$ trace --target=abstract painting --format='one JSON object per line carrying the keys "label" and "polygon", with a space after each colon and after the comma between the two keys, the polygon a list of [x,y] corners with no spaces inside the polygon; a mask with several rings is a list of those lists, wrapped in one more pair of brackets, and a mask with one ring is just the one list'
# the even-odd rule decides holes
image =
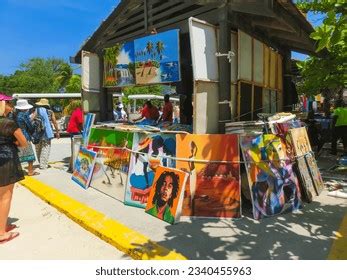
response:
{"label": "abstract painting", "polygon": [[176,136],[177,152],[176,168],[188,173],[189,177],[186,185],[183,205],[182,216],[195,217],[234,218],[239,218],[241,215],[240,199],[241,195],[240,186],[239,142],[237,135],[227,135],[207,134],[203,135],[191,134],[180,134]]}
{"label": "abstract painting", "polygon": [[114,46],[110,48],[106,48],[104,51],[104,87],[120,87],[127,86],[135,84],[135,74],[134,51],[134,42],[128,42],[123,44],[118,43]]}
{"label": "abstract painting", "polygon": [[159,166],[156,170],[155,175],[152,186],[150,191],[146,208],[146,212],[151,215],[169,223],[172,224],[176,223],[178,221],[181,214],[184,190],[185,185],[188,174],[186,172],[176,169]]}
{"label": "abstract painting", "polygon": [[278,136],[271,134],[266,134],[258,136],[242,136],[240,141],[246,167],[248,180],[251,193],[253,210],[253,215],[255,219],[259,219],[279,214],[286,212],[298,210],[301,206],[301,197],[298,180],[293,170],[291,161],[287,154],[285,143]]}
{"label": "abstract painting", "polygon": [[72,176],[72,180],[76,182],[78,184],[85,189],[89,187],[89,185],[93,172],[95,161],[96,156],[96,152],[88,150],[82,146],[81,145],[77,158],[75,162],[75,169],[73,172]]}
{"label": "abstract painting", "polygon": [[136,84],[142,84],[165,83],[176,82],[180,81],[180,71],[179,48],[179,30],[176,29],[141,38],[134,41],[135,49],[135,66]]}
{"label": "abstract painting", "polygon": [[125,193],[124,204],[138,207],[145,208],[146,206],[151,186],[152,186],[156,170],[158,166],[161,166],[174,168],[176,165],[176,161],[165,156],[175,157],[176,153],[176,138],[175,134],[153,133],[155,134],[135,133],[133,141],[132,154],[130,159],[130,163],[126,188]]}

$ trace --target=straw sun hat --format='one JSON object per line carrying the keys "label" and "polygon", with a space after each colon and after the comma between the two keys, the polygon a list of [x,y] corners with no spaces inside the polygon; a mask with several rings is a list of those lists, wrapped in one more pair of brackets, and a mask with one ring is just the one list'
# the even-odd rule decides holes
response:
{"label": "straw sun hat", "polygon": [[50,107],[48,99],[43,98],[38,101],[40,102],[34,103],[38,106]]}

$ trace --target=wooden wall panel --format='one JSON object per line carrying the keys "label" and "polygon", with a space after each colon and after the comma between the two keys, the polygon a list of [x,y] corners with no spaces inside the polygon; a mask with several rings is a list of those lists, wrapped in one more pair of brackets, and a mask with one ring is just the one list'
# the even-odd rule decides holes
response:
{"label": "wooden wall panel", "polygon": [[239,30],[238,31],[238,47],[239,45],[238,54],[238,65],[239,69],[238,74],[238,78],[241,80],[252,81],[252,37],[245,33]]}
{"label": "wooden wall panel", "polygon": [[264,87],[269,87],[269,83],[270,67],[270,51],[269,47],[265,46],[264,47],[264,81],[263,83]]}
{"label": "wooden wall panel", "polygon": [[263,43],[262,43],[259,41],[254,39],[253,42],[253,80],[254,82],[259,84],[263,84],[264,76],[264,50]]}
{"label": "wooden wall panel", "polygon": [[272,88],[276,88],[276,77],[277,59],[277,53],[272,50],[270,50],[270,65],[269,82],[269,87]]}

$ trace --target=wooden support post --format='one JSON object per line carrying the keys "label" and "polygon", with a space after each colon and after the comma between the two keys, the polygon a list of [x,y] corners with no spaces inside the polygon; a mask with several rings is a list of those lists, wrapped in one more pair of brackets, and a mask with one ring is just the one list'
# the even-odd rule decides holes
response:
{"label": "wooden support post", "polygon": [[[230,106],[231,96],[230,90],[231,82],[231,75],[230,71],[231,67],[229,62],[226,56],[222,56],[218,58],[219,64],[219,128],[219,133],[225,133],[225,123],[231,120],[231,110]],[[219,25],[220,29],[219,38],[219,52],[224,54],[229,52],[231,49],[231,25],[228,19],[229,15],[227,6],[222,6],[219,11]]]}

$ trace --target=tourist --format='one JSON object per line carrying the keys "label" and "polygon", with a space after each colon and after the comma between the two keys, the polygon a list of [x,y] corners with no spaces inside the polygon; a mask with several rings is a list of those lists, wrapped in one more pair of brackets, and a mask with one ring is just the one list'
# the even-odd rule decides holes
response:
{"label": "tourist", "polygon": [[8,114],[13,110],[9,102],[12,98],[1,93],[0,94],[0,174],[2,174],[0,177],[0,244],[3,244],[16,238],[20,233],[11,231],[17,227],[13,224],[7,224],[10,209],[14,186],[15,183],[24,179],[24,174],[19,159],[17,151],[17,147],[27,147],[27,142],[25,136],[14,120],[7,118]]}
{"label": "tourist", "polygon": [[71,117],[68,124],[67,131],[70,135],[71,143],[71,155],[68,170],[68,172],[72,173],[73,171],[73,137],[77,135],[81,135],[83,127],[83,112],[81,106],[81,101],[77,100],[79,101],[74,101],[71,105],[73,109],[73,111],[71,115]]}
{"label": "tourist", "polygon": [[333,137],[332,141],[331,154],[336,155],[337,155],[337,141],[342,138],[344,153],[344,155],[347,155],[347,108],[346,103],[344,103],[341,99],[337,104],[335,111],[334,109],[333,118]]}
{"label": "tourist", "polygon": [[126,122],[127,120],[127,115],[124,109],[124,107],[122,103],[118,103],[115,110],[113,112],[114,118],[116,122]]}
{"label": "tourist", "polygon": [[159,121],[171,123],[173,122],[173,106],[171,102],[170,101],[170,97],[167,93],[164,97],[164,101],[163,112],[159,120]]}
{"label": "tourist", "polygon": [[151,101],[149,99],[145,104],[144,108],[143,108],[141,113],[141,117],[140,117],[131,121],[135,122],[140,121],[139,124],[148,125],[154,125],[157,121],[159,118],[159,112],[156,106],[152,105]]}
{"label": "tourist", "polygon": [[44,133],[38,144],[35,145],[37,157],[39,162],[39,169],[48,169],[48,163],[51,147],[51,141],[54,137],[53,129],[51,123],[53,124],[56,131],[56,136],[59,140],[60,136],[58,126],[55,117],[54,112],[50,108],[49,103],[47,99],[43,98],[39,102],[35,103],[37,107],[34,114],[40,115],[44,122]]}
{"label": "tourist", "polygon": [[18,151],[19,151],[18,155],[21,163],[26,162],[28,163],[28,176],[38,175],[39,173],[34,171],[33,164],[35,160],[35,156],[31,141],[31,134],[33,130],[32,121],[30,115],[30,111],[28,111],[34,107],[30,104],[29,104],[27,100],[23,99],[19,99],[16,103],[14,117],[16,122],[18,126],[21,130],[25,137],[28,144],[26,147],[19,147]]}

